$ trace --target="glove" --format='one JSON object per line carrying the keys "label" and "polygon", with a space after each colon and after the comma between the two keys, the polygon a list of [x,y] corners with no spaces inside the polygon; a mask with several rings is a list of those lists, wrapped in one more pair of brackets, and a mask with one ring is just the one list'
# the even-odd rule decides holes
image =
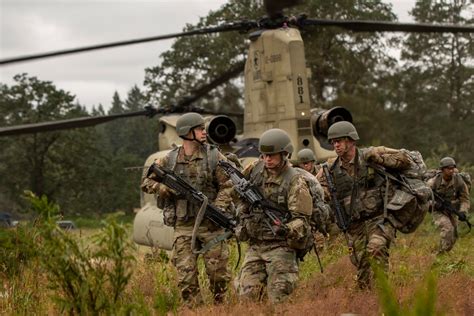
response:
{"label": "glove", "polygon": [[367,160],[371,161],[377,164],[383,164],[384,160],[382,156],[377,150],[376,148],[372,147],[366,152],[366,156]]}

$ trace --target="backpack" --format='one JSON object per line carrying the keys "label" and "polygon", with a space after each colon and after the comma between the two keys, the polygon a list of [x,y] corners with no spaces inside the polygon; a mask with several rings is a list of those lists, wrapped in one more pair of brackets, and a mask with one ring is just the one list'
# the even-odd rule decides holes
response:
{"label": "backpack", "polygon": [[420,152],[401,149],[410,162],[410,168],[398,171],[396,176],[386,170],[376,166],[371,166],[376,170],[388,178],[390,183],[395,187],[390,199],[386,198],[389,203],[384,203],[384,212],[385,216],[395,228],[403,233],[411,233],[415,231],[417,227],[421,224],[430,207],[433,196],[431,188],[423,181],[423,177],[426,171],[426,166]]}
{"label": "backpack", "polygon": [[468,189],[468,193],[470,193],[471,192],[472,182],[470,174],[466,172],[459,172],[458,175],[461,176],[462,179],[466,185]]}

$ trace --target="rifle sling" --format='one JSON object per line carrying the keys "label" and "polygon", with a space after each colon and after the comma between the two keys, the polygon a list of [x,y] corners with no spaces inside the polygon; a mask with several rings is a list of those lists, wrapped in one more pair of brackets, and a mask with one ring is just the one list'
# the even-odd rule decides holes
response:
{"label": "rifle sling", "polygon": [[193,250],[194,253],[198,254],[202,254],[206,252],[212,248],[217,244],[231,237],[233,233],[230,231],[225,231],[224,233],[217,236],[212,239],[208,242],[199,250]]}
{"label": "rifle sling", "polygon": [[196,249],[196,239],[197,233],[205,214],[208,203],[208,199],[207,196],[203,195],[203,201],[196,217],[193,229],[191,241],[191,248],[193,253],[197,253],[199,251],[197,250]]}

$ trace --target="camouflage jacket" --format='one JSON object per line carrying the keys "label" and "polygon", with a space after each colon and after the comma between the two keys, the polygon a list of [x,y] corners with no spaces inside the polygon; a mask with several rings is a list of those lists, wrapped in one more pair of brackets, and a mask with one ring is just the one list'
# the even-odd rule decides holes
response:
{"label": "camouflage jacket", "polygon": [[311,171],[310,172],[313,176],[317,176],[322,167],[321,166],[321,165],[315,162]]}
{"label": "camouflage jacket", "polygon": [[[312,212],[312,200],[307,183],[301,175],[295,171],[293,167],[283,166],[279,173],[275,175],[270,174],[267,169],[263,167],[263,160],[258,160],[249,165],[244,169],[243,173],[245,177],[258,187],[266,198],[278,205],[283,209],[291,213],[292,221],[302,218],[305,223],[309,223],[309,217]],[[239,200],[239,215],[251,240],[284,240],[285,236],[275,236],[265,222],[266,216],[257,208],[251,208],[243,202]],[[289,183],[285,183],[286,173],[292,173]],[[297,232],[302,235],[306,232]]]}
{"label": "camouflage jacket", "polygon": [[[434,177],[427,181],[428,185],[445,200],[450,202],[455,208],[462,212],[468,213],[470,206],[470,200],[468,188],[466,184],[460,175],[454,172],[452,179],[447,181],[443,178],[441,172]],[[435,203],[435,211],[443,211],[436,207],[440,207]]]}
{"label": "camouflage jacket", "polygon": [[303,169],[299,168],[295,168],[298,172],[298,173],[302,175],[306,182],[308,186],[312,199],[313,206],[312,213],[310,218],[310,222],[311,228],[314,231],[312,232],[319,231],[326,234],[329,224],[330,226],[330,208],[328,204],[326,204],[324,196],[324,191],[316,176],[309,172]]}
{"label": "camouflage jacket", "polygon": [[[228,177],[222,169],[218,166],[213,168],[211,161],[210,155],[216,155],[215,159],[217,165],[217,161],[223,160],[227,161],[227,158],[215,148],[206,145],[202,146],[192,156],[186,156],[182,146],[176,148],[169,152],[164,158],[160,159],[155,162],[158,166],[165,167],[172,170],[198,190],[204,193],[209,198],[209,203],[213,203],[217,207],[225,211],[230,211],[230,206],[232,201],[231,194],[232,188]],[[174,205],[177,219],[177,225],[183,225],[192,224],[200,205],[194,205],[185,200],[180,200],[176,198],[171,190],[151,179],[146,177],[147,169],[142,176],[141,189],[146,193],[158,195],[159,206],[166,205],[171,200]],[[176,157],[175,161],[171,158]]]}
{"label": "camouflage jacket", "polygon": [[[357,148],[357,164],[355,158],[351,161],[345,162],[338,158],[328,159],[329,170],[333,178],[336,188],[338,198],[347,215],[355,222],[372,218],[383,214],[383,204],[385,192],[385,186],[386,182],[385,178],[368,165],[372,163],[395,170],[407,170],[410,166],[410,162],[408,157],[402,151],[385,147],[371,147],[361,149]],[[325,196],[327,200],[331,199],[326,179],[324,174],[320,174],[318,178],[325,191]],[[390,196],[392,192],[386,192]]]}

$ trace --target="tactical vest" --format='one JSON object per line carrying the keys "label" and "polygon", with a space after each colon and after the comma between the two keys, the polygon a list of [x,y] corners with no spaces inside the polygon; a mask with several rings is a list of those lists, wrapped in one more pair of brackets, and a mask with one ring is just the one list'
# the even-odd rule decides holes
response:
{"label": "tactical vest", "polygon": [[[203,159],[199,159],[191,161],[188,163],[178,163],[177,158],[181,147],[177,147],[168,153],[167,158],[167,168],[172,170],[195,188],[208,197],[209,202],[213,201],[217,197],[218,187],[214,174],[217,165],[219,152],[216,147],[206,144],[204,147],[206,152]],[[201,205],[192,204],[186,200],[182,199],[175,200],[177,222],[186,222],[195,217]]]}
{"label": "tactical vest", "polygon": [[[454,183],[451,185],[442,184],[442,174],[438,173],[435,178],[433,186],[433,190],[441,196],[444,200],[451,202],[453,206],[458,210],[460,206],[460,202],[459,198],[464,186],[464,182],[459,174],[453,174],[453,179]],[[437,212],[442,210],[436,209]]]}
{"label": "tactical vest", "polygon": [[385,178],[368,166],[363,157],[363,151],[357,148],[357,156],[358,160],[357,173],[353,178],[339,166],[339,158],[334,162],[330,169],[337,189],[337,197],[352,222],[356,222],[359,220],[364,220],[384,213],[384,209],[383,205],[384,201],[385,185],[386,181]]}
{"label": "tactical vest", "polygon": [[[250,182],[259,188],[265,197],[279,206],[288,212],[288,203],[287,199],[292,178],[298,175],[296,170],[292,167],[286,168],[286,170],[276,178],[275,177],[276,182],[266,186],[264,176],[263,178],[264,168],[264,162],[260,160],[254,167],[250,174],[249,179]],[[268,218],[259,208],[252,208],[248,214],[242,214],[242,219],[251,240],[256,240],[261,241],[265,240],[270,241],[286,241],[286,236],[275,236],[267,224]]]}

